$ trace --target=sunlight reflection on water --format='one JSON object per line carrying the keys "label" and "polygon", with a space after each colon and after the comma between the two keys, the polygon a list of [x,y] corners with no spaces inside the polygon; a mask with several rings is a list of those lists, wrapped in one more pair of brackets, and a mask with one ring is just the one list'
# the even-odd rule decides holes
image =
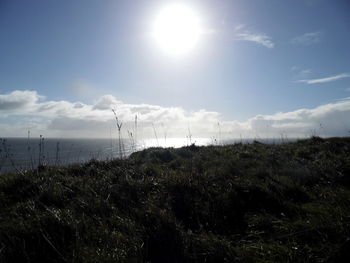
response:
{"label": "sunlight reflection on water", "polygon": [[204,146],[210,144],[211,140],[208,138],[192,138],[191,140],[188,138],[168,138],[164,139],[148,139],[143,141],[141,145],[142,148],[157,147],[165,147],[163,148],[172,147],[177,148],[185,146],[188,146],[194,143],[195,145],[200,146]]}

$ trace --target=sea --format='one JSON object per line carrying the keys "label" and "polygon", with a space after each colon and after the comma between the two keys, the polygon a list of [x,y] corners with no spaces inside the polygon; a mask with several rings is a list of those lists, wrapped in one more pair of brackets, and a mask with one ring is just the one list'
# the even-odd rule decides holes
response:
{"label": "sea", "polygon": [[23,171],[37,168],[40,165],[51,165],[58,166],[76,163],[82,163],[90,161],[91,159],[102,160],[110,160],[118,158],[126,158],[135,151],[139,151],[151,147],[181,147],[194,143],[197,145],[208,145],[210,140],[203,138],[197,138],[192,140],[180,138],[152,139],[141,140],[137,142],[131,141],[123,138],[119,146],[119,140],[111,139],[81,139],[43,138],[0,138],[0,173],[15,171],[19,170]]}
{"label": "sea", "polygon": [[[125,139],[122,139],[120,145],[118,140],[112,139],[80,139],[46,138],[0,138],[0,174],[15,171],[23,171],[35,169],[40,165],[46,165],[59,166],[71,164],[88,162],[92,159],[101,160],[110,160],[118,158],[126,158],[134,152],[153,147],[172,147],[177,148],[194,144],[198,146],[215,145],[223,145],[237,143],[237,142],[250,143],[254,139],[244,139],[218,140],[211,138],[179,138],[147,139],[136,142]],[[263,139],[258,140],[265,143],[281,143],[281,140]]]}

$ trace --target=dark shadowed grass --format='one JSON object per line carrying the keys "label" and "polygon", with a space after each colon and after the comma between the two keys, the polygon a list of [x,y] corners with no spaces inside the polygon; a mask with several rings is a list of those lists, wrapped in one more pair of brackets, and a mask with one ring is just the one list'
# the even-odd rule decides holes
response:
{"label": "dark shadowed grass", "polygon": [[201,147],[193,145],[177,149],[152,148],[132,154],[127,160],[97,161],[63,167],[41,167],[36,171],[23,174],[5,174],[0,179],[0,262],[346,262],[350,245],[350,138],[323,139],[315,137],[310,139],[281,145],[272,145],[259,143]]}

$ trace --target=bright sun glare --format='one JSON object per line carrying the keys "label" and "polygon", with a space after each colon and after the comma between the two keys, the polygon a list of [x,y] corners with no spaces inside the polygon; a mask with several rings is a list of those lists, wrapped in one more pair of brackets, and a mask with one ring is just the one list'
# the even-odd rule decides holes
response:
{"label": "bright sun glare", "polygon": [[172,4],[174,5],[167,6],[162,9],[156,18],[154,25],[153,31],[153,35],[157,43],[162,50],[171,55],[177,56],[182,55],[194,48],[200,36],[201,32],[199,17],[192,9],[185,5],[181,4]]}

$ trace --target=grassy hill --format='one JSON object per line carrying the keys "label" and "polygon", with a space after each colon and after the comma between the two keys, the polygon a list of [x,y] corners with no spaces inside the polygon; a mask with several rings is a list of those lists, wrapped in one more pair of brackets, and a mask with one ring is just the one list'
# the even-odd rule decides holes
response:
{"label": "grassy hill", "polygon": [[194,145],[177,149],[152,148],[132,154],[127,160],[97,161],[65,167],[41,167],[36,171],[4,175],[0,177],[0,262],[262,262],[348,262],[350,251],[350,138],[339,138],[323,139],[314,137],[306,140],[278,145],[271,145],[258,143],[200,147]]}

